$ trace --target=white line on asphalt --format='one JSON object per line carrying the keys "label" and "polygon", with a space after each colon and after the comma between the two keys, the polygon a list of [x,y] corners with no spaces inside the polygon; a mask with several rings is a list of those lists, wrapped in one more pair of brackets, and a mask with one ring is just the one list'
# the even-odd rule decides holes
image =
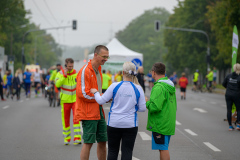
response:
{"label": "white line on asphalt", "polygon": [[181,125],[181,123],[176,120],[176,125]]}
{"label": "white line on asphalt", "polygon": [[192,110],[196,110],[202,113],[205,113],[208,112],[200,108],[195,108]]}
{"label": "white line on asphalt", "polygon": [[193,136],[197,136],[198,135],[189,129],[184,129],[186,132]]}
{"label": "white line on asphalt", "polygon": [[205,99],[201,99],[201,101],[206,102],[206,100]]}
{"label": "white line on asphalt", "polygon": [[151,140],[152,139],[151,136],[150,136],[144,132],[138,132],[140,135],[143,141],[144,140]]}
{"label": "white line on asphalt", "polygon": [[221,150],[220,150],[211,144],[212,143],[206,142],[202,142],[211,149],[216,152],[221,152]]}
{"label": "white line on asphalt", "polygon": [[218,104],[215,102],[209,102],[212,104]]}
{"label": "white line on asphalt", "polygon": [[24,101],[22,100],[18,101],[21,103]]}
{"label": "white line on asphalt", "polygon": [[1,107],[4,109],[5,109],[9,108],[8,104],[7,106]]}

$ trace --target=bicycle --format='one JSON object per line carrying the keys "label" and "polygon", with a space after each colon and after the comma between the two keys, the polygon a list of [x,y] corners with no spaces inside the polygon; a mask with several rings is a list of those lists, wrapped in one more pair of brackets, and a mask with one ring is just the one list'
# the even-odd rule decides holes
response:
{"label": "bicycle", "polygon": [[213,91],[212,87],[209,87],[207,83],[205,84],[203,84],[202,88],[202,92],[206,92],[209,91],[207,92],[212,93],[212,89]]}

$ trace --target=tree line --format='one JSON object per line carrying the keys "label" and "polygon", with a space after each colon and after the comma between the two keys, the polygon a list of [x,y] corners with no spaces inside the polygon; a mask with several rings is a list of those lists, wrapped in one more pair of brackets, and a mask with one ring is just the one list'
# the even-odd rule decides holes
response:
{"label": "tree line", "polygon": [[[32,13],[25,9],[23,0],[4,0],[0,2],[0,46],[5,48],[5,55],[12,56],[14,57],[14,69],[21,68],[22,62],[22,41],[24,33],[30,30],[35,29],[40,29],[40,27],[33,23],[30,23],[30,19],[26,17]],[[47,68],[59,61],[62,54],[62,51],[59,45],[57,44],[52,36],[44,31],[40,31],[38,32],[31,32],[25,37],[24,44],[25,62],[30,64],[34,63],[35,55],[36,53],[36,62],[43,68]]]}
{"label": "tree line", "polygon": [[[236,25],[239,32],[240,28],[240,14],[239,10],[240,6],[240,0],[187,0],[183,1],[178,1],[178,5],[174,9],[174,13],[171,14],[163,8],[156,8],[146,11],[140,16],[135,19],[124,29],[116,34],[116,36],[124,45],[133,50],[143,53],[144,57],[144,62],[145,74],[149,70],[154,62],[159,61],[166,63],[168,75],[174,71],[193,73],[197,68],[202,73],[206,73],[207,67],[207,39],[205,35],[200,33],[188,32],[165,29],[162,28],[167,27],[173,27],[202,30],[208,34],[210,42],[210,64],[211,70],[214,66],[221,70],[224,70],[231,67],[232,43],[233,26]],[[154,32],[154,20],[161,20],[161,28],[159,32]],[[238,57],[237,61],[240,62],[240,50],[238,50]]]}

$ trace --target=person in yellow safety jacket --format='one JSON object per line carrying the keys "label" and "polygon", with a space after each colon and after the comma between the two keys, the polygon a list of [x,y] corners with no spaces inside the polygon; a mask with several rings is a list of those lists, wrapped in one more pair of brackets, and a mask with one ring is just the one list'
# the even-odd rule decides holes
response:
{"label": "person in yellow safety jacket", "polygon": [[110,79],[111,81],[111,77],[107,75],[105,70],[103,70],[102,73],[102,80],[103,78],[102,83],[102,93],[103,93],[107,90],[109,86],[108,87],[109,83]]}
{"label": "person in yellow safety jacket", "polygon": [[[49,80],[50,82],[54,82],[55,83],[55,79],[57,74],[62,68],[61,64],[59,63],[55,66],[57,66],[57,69],[53,70]],[[55,84],[54,88],[55,93],[57,102],[58,102],[57,106],[60,106],[59,93],[60,89],[58,86],[57,88]]]}
{"label": "person in yellow safety jacket", "polygon": [[112,75],[110,69],[109,71],[108,69],[107,74],[111,79],[109,80],[108,87],[112,84]]}
{"label": "person in yellow safety jacket", "polygon": [[209,67],[208,71],[208,75],[207,73],[206,78],[208,79],[209,85],[210,86],[208,86],[211,91],[212,87],[213,75],[213,73]]}
{"label": "person in yellow safety jacket", "polygon": [[[60,97],[61,101],[62,124],[63,126],[64,144],[67,145],[70,143],[71,139],[70,119],[71,110],[71,108],[74,116],[74,110],[76,102],[76,87],[77,83],[76,81],[77,73],[75,69],[73,69],[74,61],[72,58],[67,58],[65,61],[65,69],[58,72],[56,76],[55,83],[56,87],[61,87]],[[74,139],[73,143],[74,145],[81,144],[81,133],[80,135],[81,130],[80,126],[80,122],[73,122],[74,134]]]}
{"label": "person in yellow safety jacket", "polygon": [[198,82],[199,73],[198,72],[198,68],[194,74],[193,81],[194,84],[193,89],[194,90],[198,89],[197,88]]}
{"label": "person in yellow safety jacket", "polygon": [[122,71],[119,71],[117,75],[116,73],[115,80],[117,82],[123,81],[122,80]]}

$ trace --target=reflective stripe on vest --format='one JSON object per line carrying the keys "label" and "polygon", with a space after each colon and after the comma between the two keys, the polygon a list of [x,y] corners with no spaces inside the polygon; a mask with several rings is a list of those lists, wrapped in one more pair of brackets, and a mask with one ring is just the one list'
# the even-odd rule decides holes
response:
{"label": "reflective stripe on vest", "polygon": [[70,91],[64,90],[62,88],[61,92],[64,94],[69,95],[75,95],[76,93],[76,88],[74,91]]}
{"label": "reflective stripe on vest", "polygon": [[64,89],[72,90],[76,89],[76,84],[71,86],[67,85],[62,85],[61,88]]}
{"label": "reflective stripe on vest", "polygon": [[87,69],[88,63],[83,69],[82,71],[81,78],[82,94],[83,94],[84,98],[92,100],[90,99],[94,99],[94,96],[90,96],[86,94],[85,89],[85,76],[84,78],[85,72],[86,67]]}

